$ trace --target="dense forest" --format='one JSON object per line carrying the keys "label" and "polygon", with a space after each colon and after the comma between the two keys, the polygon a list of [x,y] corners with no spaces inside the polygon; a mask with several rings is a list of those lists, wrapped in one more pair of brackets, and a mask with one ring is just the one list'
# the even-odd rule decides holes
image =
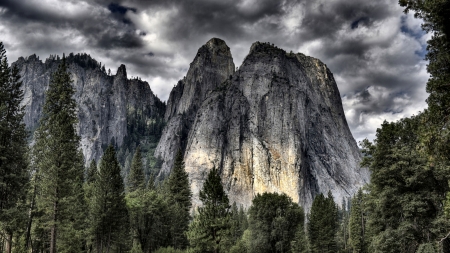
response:
{"label": "dense forest", "polygon": [[[336,204],[331,192],[317,195],[308,213],[285,194],[265,193],[255,196],[251,206],[247,209],[230,202],[216,168],[211,168],[200,194],[202,206],[192,211],[191,196],[188,175],[184,169],[182,153],[178,152],[171,174],[163,180],[157,180],[153,168],[159,161],[152,161],[152,166],[142,155],[153,149],[163,124],[157,121],[151,130],[146,130],[135,115],[130,127],[148,131],[151,145],[134,147],[117,153],[113,145],[108,146],[99,162],[94,161],[86,168],[75,128],[77,121],[73,87],[65,57],[52,77],[47,93],[39,128],[35,130],[32,146],[27,146],[29,137],[23,122],[24,109],[20,104],[23,98],[18,68],[9,66],[4,47],[0,41],[0,252],[188,252],[362,252],[450,252],[450,84],[450,2],[446,0],[399,0],[406,12],[414,11],[416,17],[424,20],[424,30],[433,34],[427,49],[428,70],[430,78],[427,84],[428,108],[417,115],[394,122],[384,122],[378,130],[373,143],[365,139],[362,143],[364,157],[362,165],[370,168],[372,181],[351,199]],[[121,174],[123,162],[127,162],[127,173],[124,179]],[[141,135],[130,137],[127,145],[133,145]]]}

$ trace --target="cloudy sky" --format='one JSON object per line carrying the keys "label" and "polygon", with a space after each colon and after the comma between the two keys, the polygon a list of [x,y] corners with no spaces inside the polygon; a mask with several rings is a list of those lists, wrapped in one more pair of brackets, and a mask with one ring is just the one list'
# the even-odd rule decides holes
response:
{"label": "cloudy sky", "polygon": [[348,123],[356,140],[374,139],[376,129],[385,120],[392,121],[415,114],[426,107],[425,85],[428,78],[424,57],[427,41],[431,36],[421,31],[421,20],[414,19],[413,14],[404,14],[397,0],[238,0],[33,0],[0,0],[0,40],[4,43],[9,61],[13,62],[20,56],[36,54],[43,60],[52,54],[86,52],[115,72],[120,64],[126,64],[129,76],[138,76],[149,82],[152,89],[162,100],[167,100],[171,89],[185,74],[199,47],[213,37],[223,38],[231,49],[236,66],[241,64],[254,41],[270,42],[288,51],[300,52],[321,59],[333,72],[340,91]]}

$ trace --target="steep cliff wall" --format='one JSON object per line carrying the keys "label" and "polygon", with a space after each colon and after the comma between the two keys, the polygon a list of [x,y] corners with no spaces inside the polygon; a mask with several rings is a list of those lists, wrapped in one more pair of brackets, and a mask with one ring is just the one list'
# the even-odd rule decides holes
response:
{"label": "steep cliff wall", "polygon": [[[101,69],[101,65],[89,56],[84,54],[70,55],[66,57],[76,93],[74,97],[78,105],[78,120],[77,130],[81,138],[81,145],[86,163],[93,159],[99,159],[107,145],[114,143],[118,148],[138,145],[140,141],[134,135],[138,134],[142,136],[149,135],[149,129],[153,127],[156,119],[162,119],[165,111],[165,106],[153,93],[147,83],[136,79],[131,80],[127,79],[126,67],[122,64],[118,69],[116,75],[110,75]],[[15,64],[20,68],[25,96],[22,105],[25,105],[25,123],[28,129],[32,132],[38,127],[47,88],[52,75],[61,61],[58,57],[52,56],[43,62],[34,55],[25,58],[20,58]],[[131,140],[137,143],[133,144]]]}
{"label": "steep cliff wall", "polygon": [[[184,157],[194,196],[194,205],[199,205],[198,194],[209,170],[214,166],[220,170],[222,182],[232,201],[249,206],[255,194],[265,192],[284,192],[308,209],[315,195],[321,192],[326,194],[330,189],[337,201],[352,196],[358,188],[369,181],[369,172],[359,166],[360,156],[357,145],[350,132],[344,114],[338,89],[332,74],[324,64],[316,59],[299,54],[288,53],[269,44],[257,42],[253,44],[241,67],[229,78],[224,78],[222,83],[208,93],[195,114],[191,114],[190,119],[194,121],[187,134],[187,140]],[[166,127],[165,134],[170,135],[171,131],[183,124],[185,119],[181,118]],[[159,146],[168,144],[160,142]]]}
{"label": "steep cliff wall", "polygon": [[163,161],[161,175],[168,175],[172,166],[175,154],[180,148],[184,150],[186,146],[187,137],[190,131],[198,109],[209,94],[224,81],[230,78],[234,71],[234,65],[230,50],[222,39],[213,38],[200,48],[194,60],[190,65],[190,68],[185,78],[179,81],[177,85],[173,88],[168,101],[165,116],[167,123],[155,153],[155,156],[160,157]]}

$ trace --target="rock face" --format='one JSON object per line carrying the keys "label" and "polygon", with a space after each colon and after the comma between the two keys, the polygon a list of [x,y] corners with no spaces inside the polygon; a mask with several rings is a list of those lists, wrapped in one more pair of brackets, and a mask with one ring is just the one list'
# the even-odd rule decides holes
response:
{"label": "rock face", "polygon": [[[140,144],[147,154],[154,153],[155,157],[147,155],[147,167],[151,167],[146,173],[158,173],[162,177],[169,175],[177,150],[183,152],[193,194],[193,206],[201,205],[198,194],[209,171],[215,166],[221,174],[222,182],[231,200],[248,207],[256,193],[267,192],[284,192],[308,210],[316,194],[331,191],[338,203],[354,194],[357,189],[369,181],[369,171],[358,166],[361,158],[357,145],[350,132],[344,114],[338,89],[332,74],[325,64],[317,59],[300,54],[287,53],[267,43],[254,43],[240,68],[236,71],[229,48],[223,40],[213,38],[200,48],[186,76],[173,88],[166,107],[152,92],[148,84],[137,79],[128,80],[125,66],[121,65],[115,75],[107,74],[100,64],[87,55],[68,55],[67,60],[75,88],[79,122],[77,130],[81,137],[81,146],[87,163],[93,159],[99,159],[107,145],[111,143],[116,145],[125,168],[129,165],[135,146]],[[30,131],[34,131],[38,125],[49,81],[61,60],[53,56],[43,62],[33,55],[26,58],[20,58],[15,64],[20,68],[25,94],[25,123]]]}
{"label": "rock face", "polygon": [[369,181],[369,170],[359,167],[360,153],[348,127],[342,107],[340,95],[332,74],[325,64],[314,58],[299,54],[288,53],[266,43],[254,43],[240,68],[235,73],[230,52],[224,41],[213,39],[200,48],[185,79],[181,80],[171,93],[165,116],[168,122],[158,146],[156,154],[164,160],[163,172],[168,173],[173,163],[173,152],[181,147],[184,152],[185,166],[189,174],[193,197],[194,206],[201,205],[197,197],[209,170],[214,166],[220,171],[223,184],[232,201],[249,206],[255,194],[265,192],[283,192],[309,210],[315,195],[319,193],[327,193],[330,189],[338,203],[354,194],[358,188]]}
{"label": "rock face", "polygon": [[[99,63],[86,54],[70,55],[66,58],[76,92],[74,97],[78,105],[78,120],[77,131],[81,138],[81,147],[87,164],[93,159],[98,160],[107,146],[112,142],[117,147],[121,147],[130,135],[130,119],[139,118],[146,126],[151,125],[152,120],[158,117],[162,118],[166,107],[153,93],[147,83],[136,79],[131,80],[127,79],[126,67],[122,64],[118,69],[116,75],[107,74]],[[62,60],[51,55],[44,63],[34,55],[25,58],[21,57],[17,62],[13,63],[19,67],[23,82],[25,113],[24,121],[28,129],[32,132],[38,127],[47,88],[52,75]]]}
{"label": "rock face", "polygon": [[230,50],[223,40],[213,38],[200,48],[194,60],[190,65],[190,68],[185,78],[179,81],[177,85],[172,89],[167,105],[167,109],[165,113],[165,119],[167,123],[154,155],[163,159],[161,175],[166,175],[170,173],[174,158],[178,149],[184,150],[186,146],[187,136],[191,132],[191,128],[198,110],[208,95],[226,80],[229,79],[234,72],[234,65]]}

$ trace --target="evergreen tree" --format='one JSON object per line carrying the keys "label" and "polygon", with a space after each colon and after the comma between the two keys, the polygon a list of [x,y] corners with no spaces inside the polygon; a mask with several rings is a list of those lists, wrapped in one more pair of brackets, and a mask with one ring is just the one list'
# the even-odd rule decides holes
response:
{"label": "evergreen tree", "polygon": [[26,156],[27,147],[26,138],[25,124],[23,123],[24,109],[20,104],[23,98],[23,91],[20,89],[21,85],[19,71],[17,67],[9,67],[4,47],[2,42],[0,42],[0,230],[6,237],[6,243],[5,252],[10,253],[12,249],[12,241],[15,232],[19,233],[23,227],[26,216],[24,208],[25,191],[29,178],[28,167]]}
{"label": "evergreen tree", "polygon": [[175,159],[173,168],[168,180],[168,185],[170,204],[172,206],[171,225],[171,238],[172,242],[171,244],[174,248],[181,249],[185,248],[189,243],[186,236],[186,232],[189,227],[190,218],[191,198],[192,193],[190,187],[188,173],[185,171],[182,153],[179,151]]}
{"label": "evergreen tree", "polygon": [[239,209],[239,218],[240,230],[242,234],[243,234],[246,229],[247,231],[248,225],[248,221],[246,212],[244,211],[244,207],[241,205]]}
{"label": "evergreen tree", "polygon": [[308,253],[309,251],[309,244],[306,235],[304,223],[302,223],[298,225],[297,230],[294,237],[292,242],[291,243],[291,252],[294,253]]}
{"label": "evergreen tree", "polygon": [[215,167],[213,167],[204,183],[199,195],[200,199],[204,205],[198,208],[198,215],[194,219],[189,228],[188,237],[193,252],[212,252],[217,253],[221,251],[227,252],[228,248],[226,248],[229,235],[230,223],[229,225],[230,215],[230,210],[229,199],[222,186],[220,177]]}
{"label": "evergreen tree", "polygon": [[50,231],[50,241],[49,249],[50,253],[59,252],[81,252],[83,238],[85,210],[84,197],[82,185],[84,168],[83,163],[83,157],[79,149],[79,137],[76,133],[75,126],[77,121],[76,112],[76,103],[72,97],[75,92],[71,84],[70,74],[68,72],[64,56],[62,61],[51,79],[43,108],[43,115],[40,121],[40,125],[35,134],[36,143],[33,148],[34,161],[37,168],[39,193],[37,197],[38,208],[42,215],[40,219],[43,231]]}
{"label": "evergreen tree", "polygon": [[370,212],[368,217],[366,233],[370,239],[368,251],[373,252],[377,251],[388,252],[415,252],[419,244],[430,243],[448,234],[447,228],[450,227],[449,221],[442,217],[443,212],[442,202],[448,189],[448,175],[427,162],[427,155],[421,152],[418,132],[421,126],[423,114],[391,123],[384,122],[381,128],[377,130],[375,145],[367,141],[363,142],[365,157],[363,165],[368,165],[371,172],[371,182],[368,188],[369,192],[365,205]]}
{"label": "evergreen tree", "polygon": [[143,167],[142,158],[140,150],[140,146],[139,145],[136,149],[135,153],[132,160],[130,172],[128,178],[128,192],[132,192],[138,189],[144,189],[145,185],[145,179]]}
{"label": "evergreen tree", "polygon": [[118,252],[126,250],[128,226],[128,214],[126,206],[123,180],[120,174],[120,168],[114,148],[111,144],[106,150],[100,162],[98,178],[94,183],[94,192],[92,208],[92,212],[95,219],[92,225],[95,236],[95,245],[97,252]]}
{"label": "evergreen tree", "polygon": [[133,248],[138,251],[139,247],[142,252],[152,252],[162,246],[168,246],[169,242],[167,236],[170,232],[170,228],[167,221],[170,220],[171,211],[164,195],[157,192],[155,189],[148,189],[137,190],[127,194],[126,198],[127,206],[129,211],[132,230],[135,239],[133,243]]}
{"label": "evergreen tree", "polygon": [[145,252],[152,251],[162,246],[167,246],[170,235],[169,224],[173,214],[177,214],[173,208],[169,208],[168,203],[162,194],[158,193],[151,182],[147,188],[144,187],[145,183],[144,171],[139,147],[138,147],[132,161],[128,182],[129,191],[126,196],[126,201],[130,219],[130,223],[133,239],[133,245],[132,252]]}
{"label": "evergreen tree", "polygon": [[363,194],[362,189],[359,189],[357,193],[354,197],[352,203],[349,226],[350,237],[349,241],[352,249],[352,252],[357,253],[361,253],[366,252],[365,247],[365,227],[366,219],[364,211],[364,205]]}
{"label": "evergreen tree", "polygon": [[427,67],[430,77],[427,83],[426,90],[429,94],[427,100],[428,108],[422,122],[425,134],[422,134],[422,141],[428,150],[428,159],[436,165],[440,163],[449,164],[450,140],[450,129],[447,127],[450,121],[450,86],[448,85],[450,78],[450,66],[449,62],[450,56],[450,23],[448,19],[450,15],[450,2],[447,0],[425,0],[421,1],[413,0],[399,0],[400,6],[405,7],[405,12],[414,11],[415,18],[421,18],[424,22],[422,27],[425,31],[433,34],[427,44],[428,44],[426,58],[429,62]]}
{"label": "evergreen tree", "polygon": [[304,223],[304,211],[298,204],[293,202],[292,199],[285,194],[271,193],[264,193],[262,194],[257,194],[253,200],[252,205],[249,209],[249,229],[251,232],[251,236],[249,252],[267,253],[272,252],[290,252],[291,248],[291,242],[294,238],[299,225]]}
{"label": "evergreen tree", "polygon": [[87,170],[85,181],[86,183],[90,184],[96,181],[97,175],[98,177],[97,165],[95,161],[96,160],[92,160]]}
{"label": "evergreen tree", "polygon": [[[87,224],[93,224],[96,218],[95,216],[94,218],[93,207],[94,187],[95,183],[98,178],[98,171],[96,162],[93,159],[87,169],[86,176],[84,184],[85,200],[88,206]],[[88,226],[86,233],[87,234],[86,239],[86,245],[89,252],[93,252],[95,233],[92,226]]]}
{"label": "evergreen tree", "polygon": [[231,234],[231,238],[232,244],[235,244],[241,237],[243,233],[243,231],[241,225],[239,209],[237,207],[236,202],[233,202],[233,204],[231,208],[231,217],[230,222],[231,226],[230,230]]}
{"label": "evergreen tree", "polygon": [[326,199],[322,193],[316,196],[312,204],[311,211],[309,216],[308,231],[311,248],[312,252],[322,252],[326,253],[330,252],[337,252],[336,238],[336,234],[338,227],[338,212],[337,208],[330,191]]}
{"label": "evergreen tree", "polygon": [[348,202],[343,199],[342,204],[342,208],[338,208],[338,220],[339,226],[338,224],[337,241],[338,248],[340,253],[346,253],[351,252],[349,242],[349,227],[350,213],[349,206]]}

